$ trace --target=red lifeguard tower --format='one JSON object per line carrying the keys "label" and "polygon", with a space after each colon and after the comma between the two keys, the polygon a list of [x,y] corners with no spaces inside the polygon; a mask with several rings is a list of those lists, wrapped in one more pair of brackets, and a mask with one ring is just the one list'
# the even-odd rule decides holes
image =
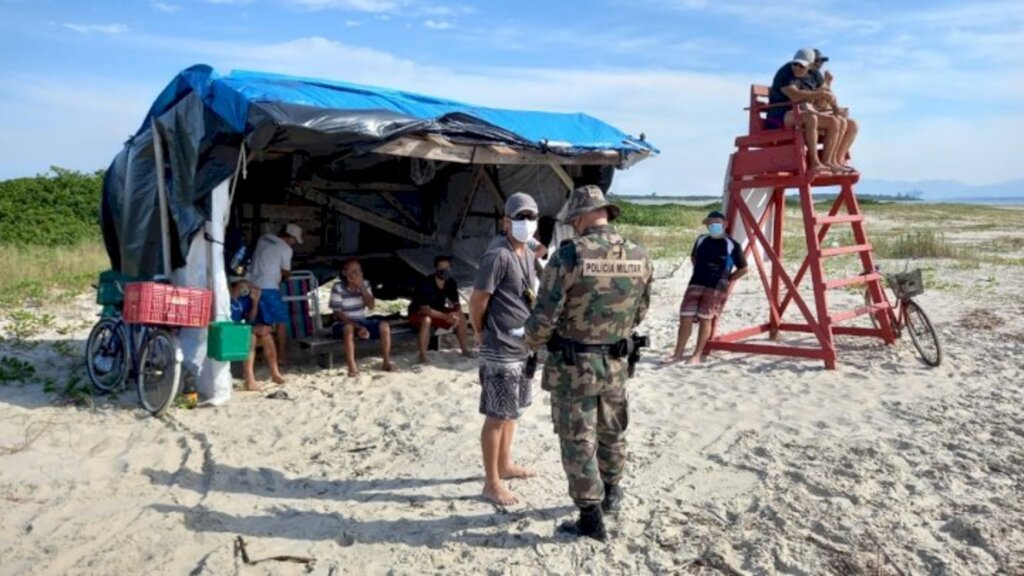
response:
{"label": "red lifeguard tower", "polygon": [[[744,250],[748,260],[752,254],[768,301],[768,317],[765,323],[723,334],[713,334],[705,349],[779,355],[823,360],[827,369],[835,369],[837,357],[834,335],[845,335],[881,338],[887,344],[895,343],[895,333],[885,310],[890,307],[882,283],[883,276],[875,271],[872,249],[864,228],[864,219],[852,186],[860,179],[858,174],[810,174],[807,168],[807,149],[802,132],[797,128],[767,129],[763,115],[771,107],[768,103],[769,87],[753,85],[751,89],[749,112],[749,133],[736,139],[736,151],[731,155],[726,212],[728,234],[733,235],[742,227],[748,240]],[[798,189],[807,253],[795,276],[783,266],[783,227],[785,212],[785,194],[788,189]],[[850,310],[831,313],[828,307],[828,291],[854,285],[865,285],[871,302]],[[829,257],[858,254],[862,271],[850,277],[825,279],[823,261]],[[839,193],[827,215],[816,214],[812,194],[812,188],[840,186]],[[832,225],[849,224],[852,228],[853,245],[821,248]],[[818,345],[789,345],[778,343],[780,332],[812,333]],[[839,324],[865,314],[875,314],[875,327],[844,326]],[[784,322],[783,317],[791,303],[795,305],[803,318],[803,322]],[[798,289],[809,271],[813,302],[807,302]],[[751,190],[766,191],[760,197],[761,203],[752,209],[748,197]],[[767,333],[771,341],[747,342],[743,340]],[[791,105],[799,127],[799,107]]]}

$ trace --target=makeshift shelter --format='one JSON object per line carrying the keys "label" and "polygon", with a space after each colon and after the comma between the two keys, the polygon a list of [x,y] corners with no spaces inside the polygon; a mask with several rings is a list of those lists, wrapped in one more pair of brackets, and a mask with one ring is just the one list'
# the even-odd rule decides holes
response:
{"label": "makeshift shelter", "polygon": [[[209,66],[196,65],[180,73],[157,98],[142,125],[114,160],[105,177],[102,207],[104,240],[114,268],[130,275],[152,275],[184,265],[194,239],[211,218],[211,191],[231,178],[228,221],[241,228],[252,246],[260,235],[291,221],[303,226],[305,243],[296,247],[293,266],[313,270],[322,279],[332,276],[341,260],[358,255],[382,297],[407,295],[419,274],[427,273],[437,253],[455,254],[455,275],[467,282],[488,240],[497,231],[505,197],[520,190],[536,197],[541,211],[543,240],[550,237],[554,218],[572,187],[595,183],[608,190],[615,168],[625,168],[657,152],[652,146],[586,114],[566,114],[484,108],[417,94],[332,81],[237,71],[221,78]],[[214,238],[223,238],[223,223],[214,223]],[[165,188],[166,210],[162,211],[160,184]]]}

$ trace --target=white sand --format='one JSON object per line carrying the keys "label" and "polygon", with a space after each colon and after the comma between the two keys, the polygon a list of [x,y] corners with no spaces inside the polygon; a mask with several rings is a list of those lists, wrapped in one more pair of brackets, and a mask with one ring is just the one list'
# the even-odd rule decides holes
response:
{"label": "white sand", "polygon": [[[245,567],[233,554],[233,540],[242,535],[253,560],[284,554],[313,557],[313,574],[538,573],[871,574],[1024,574],[1024,373],[1024,280],[1021,267],[962,270],[946,264],[937,273],[954,287],[926,292],[919,300],[939,327],[947,356],[938,370],[921,365],[908,342],[890,349],[871,341],[840,339],[840,369],[826,372],[819,363],[757,356],[716,355],[701,369],[643,363],[631,387],[630,459],[625,511],[609,524],[613,540],[607,545],[555,536],[555,525],[573,515],[551,425],[547,395],[536,386],[536,400],[522,421],[514,449],[521,462],[539,470],[538,478],[510,483],[523,503],[502,511],[480,500],[478,388],[474,361],[462,360],[452,348],[434,355],[435,367],[414,368],[411,353],[399,357],[402,373],[383,376],[369,359],[358,382],[308,364],[287,369],[289,401],[238,392],[226,407],[200,411],[173,410],[166,422],[150,418],[137,408],[133,392],[93,411],[52,405],[39,386],[0,385],[0,448],[35,439],[13,455],[0,450],[0,574],[305,574],[305,565],[273,561]],[[0,347],[1,354],[32,358],[42,372],[64,382],[92,322],[88,296],[81,296],[58,326],[71,335],[43,334],[33,350]],[[662,356],[674,339],[676,309],[689,269],[660,282],[646,328]],[[750,324],[763,293],[754,274],[729,304],[726,327]],[[46,341],[76,338],[68,357]],[[856,305],[856,294],[839,293],[835,309]]]}

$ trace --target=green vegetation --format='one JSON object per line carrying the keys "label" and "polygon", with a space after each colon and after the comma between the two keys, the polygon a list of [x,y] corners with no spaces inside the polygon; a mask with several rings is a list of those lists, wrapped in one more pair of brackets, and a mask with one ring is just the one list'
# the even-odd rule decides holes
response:
{"label": "green vegetation", "polygon": [[22,178],[0,181],[0,245],[68,246],[76,244],[86,240],[95,240],[100,237],[99,216],[103,171],[87,174],[52,166],[51,172],[31,178]]}
{"label": "green vegetation", "polygon": [[29,381],[35,376],[36,372],[35,366],[29,362],[12,356],[0,356],[0,384],[6,384],[12,382],[19,382],[24,383]]}
{"label": "green vegetation", "polygon": [[0,181],[0,268],[6,272],[0,276],[0,307],[8,308],[32,300],[39,301],[53,293],[71,295],[79,293],[93,282],[100,271],[108,267],[109,263],[101,242],[99,215],[103,172],[85,173],[53,167],[50,172],[33,177]]}
{"label": "green vegetation", "polygon": [[[1024,266],[1024,236],[1015,233],[1018,220],[1024,213],[992,207],[957,204],[936,204],[879,202],[868,199],[858,200],[868,219],[867,232],[878,259],[904,260],[911,259],[950,259],[958,269],[977,269],[982,263],[1012,266]],[[621,201],[622,212],[619,229],[624,235],[646,247],[654,258],[685,258],[695,237],[704,230],[701,221],[708,211],[718,205],[694,206],[666,204],[662,205],[638,205]],[[787,198],[786,225],[783,241],[784,261],[796,264],[807,254],[799,202],[794,198]],[[827,259],[824,264],[828,277],[841,277],[861,268],[858,255],[845,255]],[[848,225],[833,225],[823,242],[824,247],[848,246],[856,243]],[[957,235],[979,231],[1007,231],[990,239],[969,244],[957,239]],[[828,213],[833,203],[827,199],[815,202],[816,213]]]}
{"label": "green vegetation", "polygon": [[676,204],[646,205],[635,204],[627,202],[622,202],[618,204],[622,211],[618,221],[622,224],[645,227],[682,227],[697,230],[701,227],[701,222],[710,210],[721,208],[719,203],[712,203],[702,206],[692,206]]}
{"label": "green vegetation", "polygon": [[877,255],[883,258],[901,259],[910,258],[957,258],[962,251],[948,242],[944,234],[937,233],[933,230],[925,229],[898,234],[894,237],[885,235],[874,237],[870,240]]}
{"label": "green vegetation", "polygon": [[6,272],[0,276],[0,308],[7,308],[22,304],[27,301],[42,302],[46,296],[52,297],[71,296],[80,293],[96,281],[99,272],[109,267],[109,261],[102,243],[97,239],[63,247],[49,246],[16,246],[0,244],[0,269]]}

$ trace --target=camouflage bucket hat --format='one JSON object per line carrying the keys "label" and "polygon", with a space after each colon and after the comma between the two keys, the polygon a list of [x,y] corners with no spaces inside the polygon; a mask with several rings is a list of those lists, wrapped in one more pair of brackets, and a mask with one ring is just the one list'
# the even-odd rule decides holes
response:
{"label": "camouflage bucket hat", "polygon": [[614,204],[607,201],[599,186],[589,185],[574,189],[570,195],[564,215],[560,220],[564,223],[569,223],[574,219],[584,214],[603,208],[607,209],[609,221],[616,219],[620,213],[620,208]]}

